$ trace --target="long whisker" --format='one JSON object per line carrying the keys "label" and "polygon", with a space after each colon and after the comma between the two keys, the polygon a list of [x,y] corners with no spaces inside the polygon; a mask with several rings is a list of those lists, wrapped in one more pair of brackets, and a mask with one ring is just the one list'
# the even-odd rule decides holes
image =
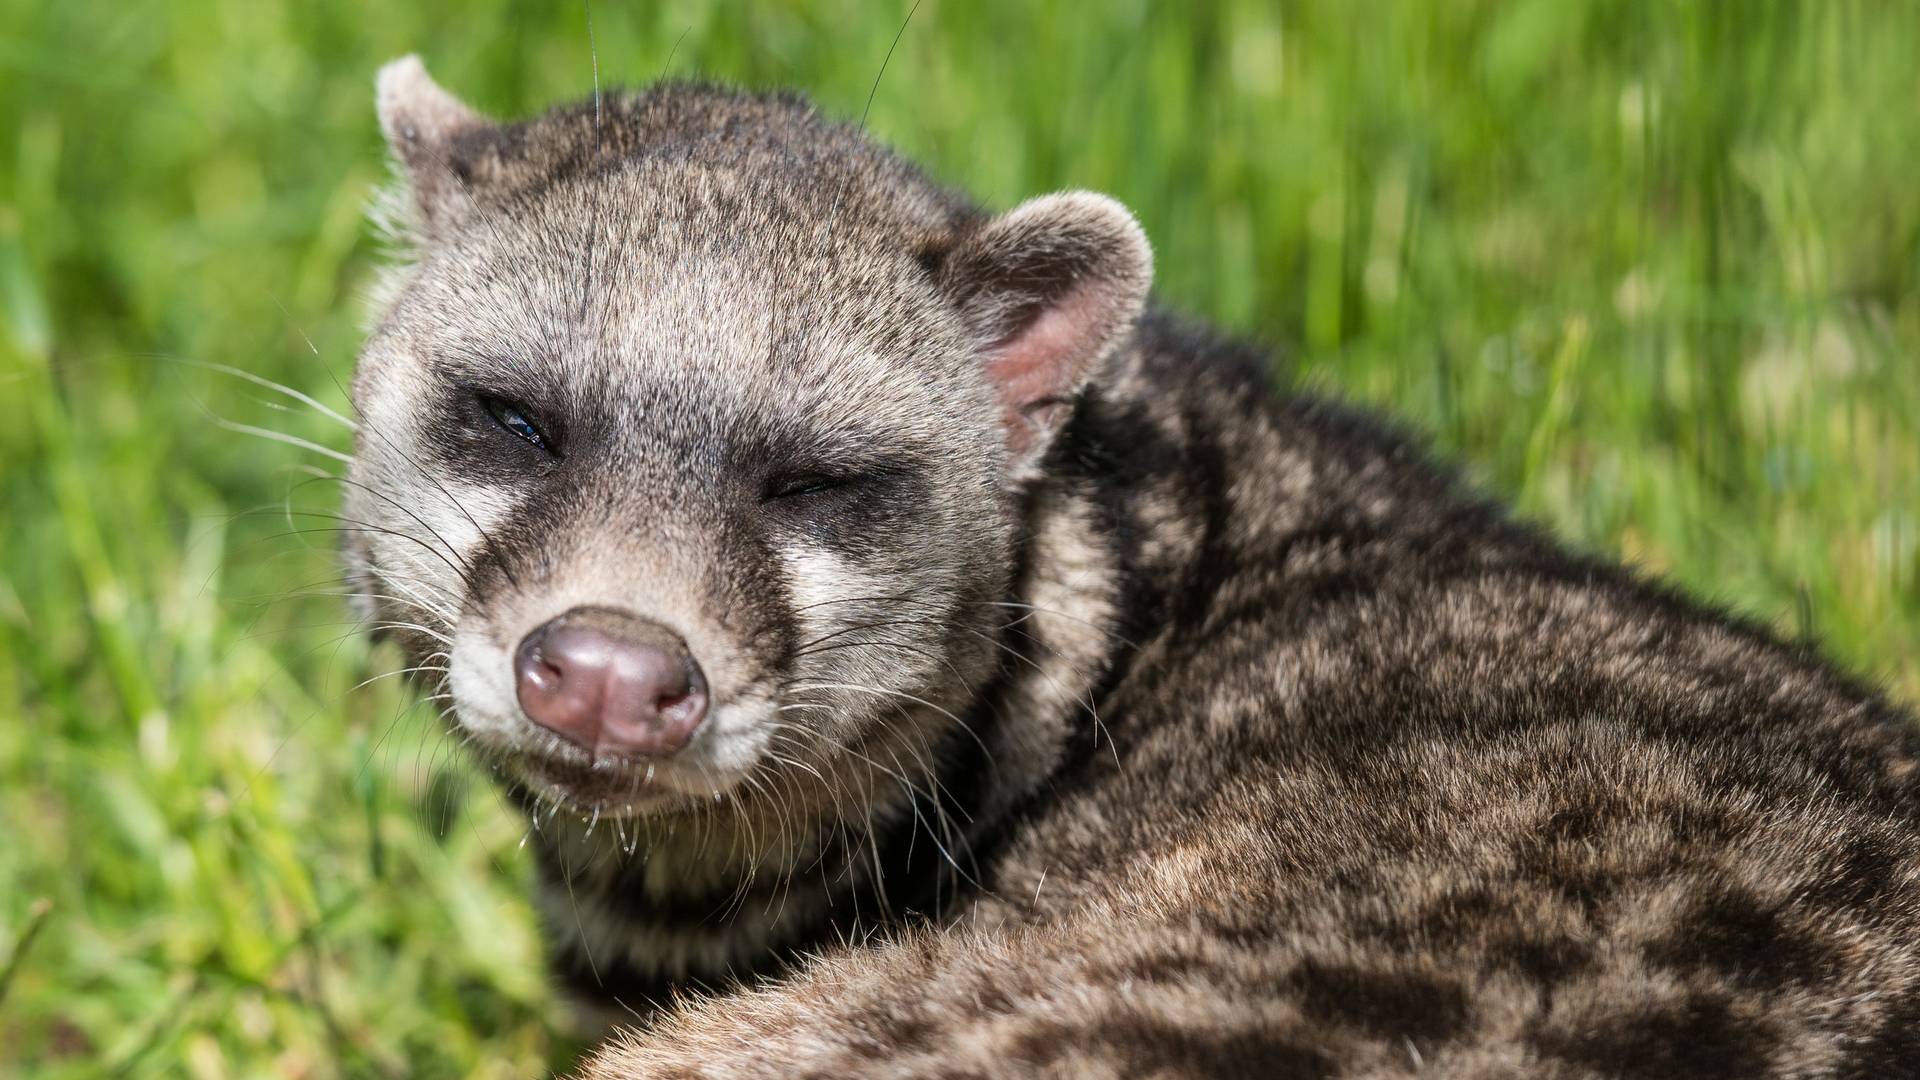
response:
{"label": "long whisker", "polygon": [[[920,5],[920,0],[915,0],[892,40],[872,83],[857,126],[862,129],[866,127],[878,89],[890,64],[891,59]],[[823,239],[823,251],[826,238],[830,238],[845,196],[853,180],[849,176],[842,180],[829,213]]]}
{"label": "long whisker", "polygon": [[[988,606],[1013,608],[1025,611],[1031,614],[1044,614],[1080,624],[1099,633],[1103,636],[1128,648],[1137,650],[1139,646],[1111,629],[1086,618],[1073,615],[1053,609],[1021,602],[1007,601],[973,601],[976,603]],[[1006,625],[1017,625],[1023,619]]]}
{"label": "long whisker", "polygon": [[152,354],[158,359],[217,372],[241,379],[309,406],[320,414],[341,424],[351,431],[357,430],[358,426],[354,421],[309,395],[301,391],[252,372],[226,364],[163,354]]}
{"label": "long whisker", "polygon": [[[384,501],[405,514],[422,527],[439,542],[448,554],[459,560],[464,569],[463,576],[472,577],[472,567],[469,561],[441,534],[415,512],[396,500],[384,491],[348,477],[327,474],[301,483],[304,484],[329,480],[364,491]],[[297,486],[287,492],[290,499],[294,490],[299,490]]]}
{"label": "long whisker", "polygon": [[790,685],[788,689],[795,691],[826,690],[838,690],[871,694],[902,699],[930,709],[951,721],[954,725],[965,732],[985,751],[990,753],[984,742],[967,722],[951,711],[929,700],[907,692],[858,684],[844,683],[809,682]]}
{"label": "long whisker", "polygon": [[233,421],[217,415],[211,415],[212,422],[225,430],[291,445],[349,465],[353,459],[348,455],[294,435]]}
{"label": "long whisker", "polygon": [[364,533],[388,536],[415,544],[440,560],[456,573],[464,578],[466,573],[463,567],[455,563],[445,554],[428,542],[405,532],[374,525],[354,519],[322,511],[292,511],[294,516],[319,518],[344,522],[345,526],[328,528],[299,528],[280,535],[285,536],[337,533],[341,534]]}
{"label": "long whisker", "polygon": [[669,73],[673,61],[682,44],[691,30],[691,24],[683,29],[670,50],[658,76],[658,80],[664,81]]}

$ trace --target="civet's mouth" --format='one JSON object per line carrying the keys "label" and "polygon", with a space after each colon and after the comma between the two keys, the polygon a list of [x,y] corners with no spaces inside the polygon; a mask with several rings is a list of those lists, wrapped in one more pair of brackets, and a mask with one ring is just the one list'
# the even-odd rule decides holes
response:
{"label": "civet's mouth", "polygon": [[692,809],[726,800],[759,760],[762,741],[757,707],[740,710],[719,708],[713,727],[696,733],[687,745],[669,755],[622,752],[593,754],[538,731],[524,731],[521,738],[482,740],[537,799],[580,813],[612,817],[653,816]]}
{"label": "civet's mouth", "polygon": [[703,798],[724,798],[723,790],[716,786],[703,791],[682,789],[684,769],[648,759],[602,757],[589,764],[535,751],[522,751],[513,760],[513,766],[534,796],[579,812],[596,812],[612,817],[658,814],[698,805]]}
{"label": "civet's mouth", "polygon": [[478,746],[503,763],[537,799],[581,812],[615,816],[657,814],[721,800],[760,759],[773,706],[754,695],[723,696],[713,688],[683,637],[663,625],[618,608],[581,605],[530,630],[511,652],[478,633],[460,633],[453,646],[452,691],[460,722]]}

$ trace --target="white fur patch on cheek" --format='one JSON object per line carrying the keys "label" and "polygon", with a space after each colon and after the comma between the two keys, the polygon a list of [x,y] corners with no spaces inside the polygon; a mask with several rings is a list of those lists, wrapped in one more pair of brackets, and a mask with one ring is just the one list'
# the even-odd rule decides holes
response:
{"label": "white fur patch on cheek", "polygon": [[885,603],[886,587],[876,576],[861,572],[840,556],[818,548],[791,546],[780,550],[787,567],[797,620],[803,628],[801,640],[805,642],[839,628],[873,620],[876,605]]}
{"label": "white fur patch on cheek", "polygon": [[800,629],[799,670],[831,680],[888,686],[918,680],[930,664],[925,632],[912,624],[919,615],[911,600],[900,597],[901,581],[860,570],[841,556],[818,548],[791,546],[780,551],[787,566],[795,613]]}
{"label": "white fur patch on cheek", "polygon": [[843,559],[822,549],[792,546],[781,550],[782,558],[787,564],[795,605],[805,621],[810,612],[842,600],[863,595],[857,576]]}
{"label": "white fur patch on cheek", "polygon": [[348,516],[364,534],[378,586],[391,600],[424,611],[443,628],[453,626],[468,601],[466,571],[479,552],[488,532],[504,520],[509,504],[500,492],[471,484],[439,484],[415,472],[410,483],[390,467],[360,482],[381,492],[379,497],[361,497],[348,506]]}
{"label": "white fur patch on cheek", "polygon": [[504,493],[489,485],[462,482],[437,474],[435,447],[424,438],[418,418],[430,409],[429,399],[440,392],[424,375],[412,374],[397,379],[365,403],[361,427],[370,434],[363,438],[359,454],[363,462],[372,464],[385,494],[401,505],[387,507],[386,513],[407,517],[410,513],[419,516],[453,547],[463,551],[479,541],[482,531],[492,527],[504,514],[510,504]]}
{"label": "white fur patch on cheek", "polygon": [[503,522],[512,506],[505,493],[493,487],[447,480],[434,481],[422,477],[409,493],[412,497],[405,502],[406,513],[394,508],[393,513],[406,522],[426,531],[426,538],[447,552],[456,567],[442,566],[442,570],[458,573],[457,567],[470,564],[491,532]]}
{"label": "white fur patch on cheek", "polygon": [[705,721],[705,729],[698,734],[694,755],[697,772],[712,783],[717,790],[729,788],[760,761],[772,740],[774,728],[774,708],[771,702],[755,700],[737,700],[714,710]]}
{"label": "white fur patch on cheek", "polygon": [[466,601],[465,573],[491,531],[502,525],[513,504],[508,491],[492,485],[463,482],[437,474],[431,445],[423,445],[416,418],[422,396],[432,391],[419,377],[398,377],[366,402],[362,422],[363,435],[344,500],[351,527],[362,529],[372,568],[392,600],[424,609],[449,626]]}
{"label": "white fur patch on cheek", "polygon": [[505,740],[511,738],[521,725],[510,656],[473,625],[474,620],[465,620],[455,633],[451,653],[449,683],[458,722],[464,729],[484,740]]}

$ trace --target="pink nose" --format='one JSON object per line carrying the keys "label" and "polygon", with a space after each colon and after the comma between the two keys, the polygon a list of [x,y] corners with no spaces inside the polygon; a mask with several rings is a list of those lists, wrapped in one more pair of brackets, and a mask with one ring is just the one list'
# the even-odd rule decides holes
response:
{"label": "pink nose", "polygon": [[530,632],[517,649],[515,663],[517,698],[529,719],[593,753],[672,754],[686,745],[705,716],[709,698],[703,674],[681,638],[666,627],[624,612],[602,608],[576,608]]}

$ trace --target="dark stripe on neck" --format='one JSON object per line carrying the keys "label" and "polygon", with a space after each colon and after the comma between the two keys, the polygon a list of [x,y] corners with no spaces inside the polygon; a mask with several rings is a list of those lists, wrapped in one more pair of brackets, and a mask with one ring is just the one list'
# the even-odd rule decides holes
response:
{"label": "dark stripe on neck", "polygon": [[[1149,641],[1166,626],[1180,591],[1158,582],[1143,566],[1141,552],[1151,528],[1143,522],[1134,502],[1148,475],[1191,475],[1185,461],[1194,450],[1174,442],[1137,402],[1111,397],[1098,385],[1088,388],[1049,454],[1047,473],[1058,484],[1084,493],[1094,517],[1090,541],[1104,546],[1113,563],[1116,626],[1088,688],[1088,703],[1102,721],[1070,725],[1066,744],[1048,777],[1018,797],[1010,808],[975,837],[977,852],[991,851],[1025,823],[1088,763],[1105,754],[1100,742],[1124,731],[1124,720],[1108,713],[1106,704],[1131,670],[1131,647],[1120,643]],[[1209,507],[1222,497],[1223,481],[1216,470],[1202,477]],[[1031,553],[1023,550],[1015,591],[1024,596],[1030,587]],[[1033,502],[1066,497],[1040,484],[1028,494],[1027,521],[1034,517]],[[1023,633],[1014,635],[1024,654],[1036,645]],[[1205,572],[1204,557],[1188,570],[1194,576]],[[1181,585],[1198,588],[1190,578]]]}

